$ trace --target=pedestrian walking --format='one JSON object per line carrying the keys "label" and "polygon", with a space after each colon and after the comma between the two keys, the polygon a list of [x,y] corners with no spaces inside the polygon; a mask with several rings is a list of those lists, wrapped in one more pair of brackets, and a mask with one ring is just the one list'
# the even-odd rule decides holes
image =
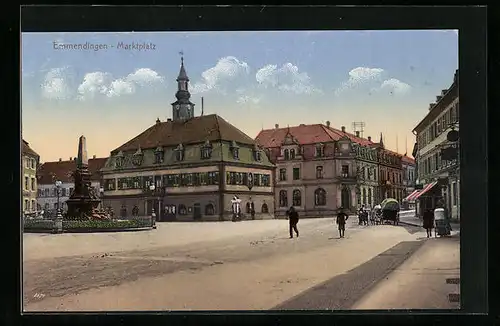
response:
{"label": "pedestrian walking", "polygon": [[290,238],[293,238],[293,232],[295,231],[297,237],[299,237],[299,232],[297,226],[299,219],[299,215],[298,213],[292,205],[288,211],[287,210],[287,214],[289,221],[289,230]]}
{"label": "pedestrian walking", "polygon": [[336,224],[338,225],[339,235],[340,238],[344,238],[345,232],[345,228],[346,220],[348,219],[348,215],[344,212],[343,208],[340,208],[338,214],[337,213]]}
{"label": "pedestrian walking", "polygon": [[359,208],[358,213],[358,225],[362,225],[363,223],[363,215],[364,207],[363,205]]}
{"label": "pedestrian walking", "polygon": [[432,209],[426,209],[423,215],[423,228],[426,229],[427,237],[427,238],[432,237],[432,230],[434,226],[434,213]]}
{"label": "pedestrian walking", "polygon": [[363,210],[362,214],[363,224],[367,226],[368,224],[368,210],[364,209]]}

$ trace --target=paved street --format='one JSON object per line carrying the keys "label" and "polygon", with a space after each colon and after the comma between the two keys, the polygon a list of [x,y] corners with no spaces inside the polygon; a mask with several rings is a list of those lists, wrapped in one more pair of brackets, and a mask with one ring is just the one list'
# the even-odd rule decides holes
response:
{"label": "paved street", "polygon": [[[24,234],[23,294],[25,311],[166,310],[331,309],[345,309],[383,306],[391,303],[378,298],[388,283],[378,282],[387,277],[395,284],[404,284],[390,273],[403,267],[429,243],[440,244],[440,253],[453,252],[454,246],[445,247],[444,243],[453,242],[452,238],[423,241],[423,229],[410,226],[357,226],[357,219],[350,219],[345,239],[339,239],[333,218],[301,220],[299,224],[300,238],[288,239],[288,226],[286,220],[198,223],[160,223],[157,230],[132,233],[69,234],[56,235]],[[420,261],[435,269],[437,255],[422,254]],[[437,288],[435,296],[443,295],[446,304],[449,288]],[[428,278],[420,279],[419,286],[424,287]],[[407,294],[406,305],[414,304]]]}

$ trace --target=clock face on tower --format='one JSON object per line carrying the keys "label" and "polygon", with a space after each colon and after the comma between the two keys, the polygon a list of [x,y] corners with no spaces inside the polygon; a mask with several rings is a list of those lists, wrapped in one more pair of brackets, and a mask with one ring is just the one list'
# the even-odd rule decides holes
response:
{"label": "clock face on tower", "polygon": [[175,108],[177,111],[180,109],[180,105],[176,105]]}

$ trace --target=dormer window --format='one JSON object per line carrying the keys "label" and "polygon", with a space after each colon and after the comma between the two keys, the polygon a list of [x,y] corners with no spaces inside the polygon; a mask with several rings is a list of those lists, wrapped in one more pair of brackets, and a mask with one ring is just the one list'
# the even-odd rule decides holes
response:
{"label": "dormer window", "polygon": [[176,149],[176,160],[179,161],[183,161],[184,159],[184,146],[181,144],[179,144]]}
{"label": "dormer window", "polygon": [[159,146],[155,149],[154,155],[155,157],[155,164],[159,164],[163,163],[164,157],[164,152],[163,147]]}
{"label": "dormer window", "polygon": [[256,144],[253,150],[253,154],[255,162],[256,161],[261,161],[261,151],[260,149]]}
{"label": "dormer window", "polygon": [[236,142],[234,140],[231,145],[230,151],[231,151],[233,158],[237,160],[239,159],[239,148]]}
{"label": "dormer window", "polygon": [[212,147],[211,143],[207,140],[203,145],[201,148],[201,158],[203,159],[207,159],[211,158],[212,152]]}
{"label": "dormer window", "polygon": [[316,157],[324,157],[324,145],[322,144],[318,144],[316,147]]}
{"label": "dormer window", "polygon": [[116,155],[115,160],[115,167],[118,168],[122,168],[124,163],[124,155],[122,151],[121,151]]}
{"label": "dormer window", "polygon": [[143,153],[140,147],[139,147],[137,151],[133,154],[132,161],[132,163],[136,166],[140,166],[142,164],[143,158]]}

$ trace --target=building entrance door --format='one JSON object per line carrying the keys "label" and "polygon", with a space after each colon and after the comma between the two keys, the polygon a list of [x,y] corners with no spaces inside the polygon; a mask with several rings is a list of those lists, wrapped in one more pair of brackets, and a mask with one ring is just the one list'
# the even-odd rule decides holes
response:
{"label": "building entrance door", "polygon": [[201,207],[199,203],[195,203],[193,207],[193,219],[196,220],[200,220],[201,218]]}
{"label": "building entrance door", "polygon": [[343,188],[341,191],[341,204],[342,208],[346,209],[350,209],[350,192],[348,188]]}
{"label": "building entrance door", "polygon": [[151,216],[151,215],[153,211],[153,208],[155,213],[157,222],[162,220],[162,211],[163,210],[159,209],[159,201],[155,199],[151,199],[147,201],[147,208],[146,212],[147,216]]}

